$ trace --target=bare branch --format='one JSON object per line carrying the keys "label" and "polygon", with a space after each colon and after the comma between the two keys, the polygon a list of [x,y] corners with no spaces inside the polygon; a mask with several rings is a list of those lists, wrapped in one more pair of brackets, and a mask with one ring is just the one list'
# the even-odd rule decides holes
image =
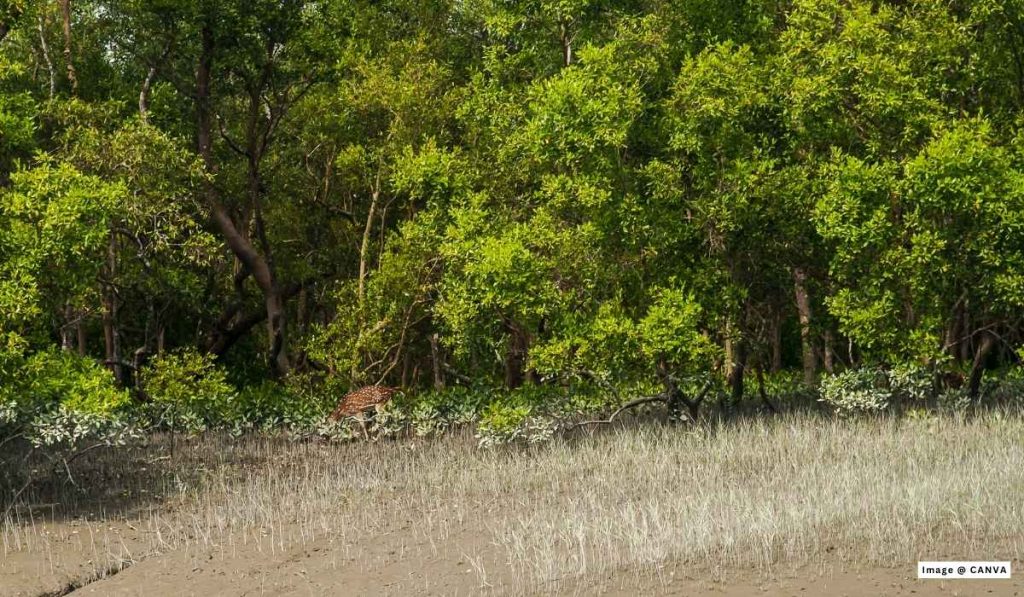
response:
{"label": "bare branch", "polygon": [[626,410],[631,409],[646,404],[657,402],[668,403],[668,397],[663,393],[658,395],[639,398],[631,401],[618,408],[608,419],[586,421],[577,423],[567,428],[567,430],[571,430],[582,427],[592,425],[596,425],[609,424],[613,423],[617,416]]}

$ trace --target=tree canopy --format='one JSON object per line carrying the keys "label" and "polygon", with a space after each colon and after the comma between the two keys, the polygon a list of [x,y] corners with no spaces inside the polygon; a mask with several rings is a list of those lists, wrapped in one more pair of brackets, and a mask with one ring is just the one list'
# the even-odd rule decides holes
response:
{"label": "tree canopy", "polygon": [[[716,378],[741,400],[745,374],[795,370],[812,387],[822,372],[913,364],[938,373],[961,371],[976,396],[985,367],[1015,365],[1022,345],[1024,291],[1024,5],[1014,0],[749,0],[742,2],[643,0],[246,0],[8,0],[0,4],[0,384],[11,396],[57,370],[104,387],[104,403],[157,402],[170,382],[146,384],[178,366],[222,367],[218,392],[297,379],[338,388],[379,383],[426,390],[475,382],[508,389],[585,379],[672,385],[685,378]],[[65,400],[43,391],[17,400]]]}

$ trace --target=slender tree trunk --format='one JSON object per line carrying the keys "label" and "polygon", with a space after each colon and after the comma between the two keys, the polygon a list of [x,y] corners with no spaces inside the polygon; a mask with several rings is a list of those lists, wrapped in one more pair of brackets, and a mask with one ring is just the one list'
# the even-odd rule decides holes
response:
{"label": "slender tree trunk", "polygon": [[409,387],[409,376],[411,367],[413,362],[412,355],[412,350],[405,352],[403,356],[403,362],[401,376],[401,387],[405,388]]}
{"label": "slender tree trunk", "polygon": [[151,294],[147,294],[146,303],[147,303],[142,345],[135,350],[132,356],[132,366],[127,375],[131,382],[131,387],[135,388],[135,397],[141,401],[146,401],[148,398],[142,385],[139,373],[144,365],[153,354],[156,341],[154,330],[158,325],[156,313],[155,300]]}
{"label": "slender tree trunk", "polygon": [[310,304],[311,301],[309,296],[310,292],[308,288],[303,286],[298,295],[298,301],[297,316],[299,333],[303,334],[307,332],[310,326],[312,317],[311,314],[312,310]]}
{"label": "slender tree trunk", "polygon": [[[358,304],[361,316],[365,303],[365,282],[367,274],[368,264],[368,256],[371,239],[373,221],[379,201],[379,189],[375,188],[371,195],[371,200],[365,224],[360,248],[358,281],[357,284],[357,296]],[[379,183],[379,173],[378,175],[378,185]]]}
{"label": "slender tree trunk", "polygon": [[41,9],[38,18],[38,30],[42,55],[46,64],[49,82],[48,90],[50,99],[53,99],[56,93],[56,75],[45,33],[45,20],[44,18],[45,10]]}
{"label": "slender tree trunk", "polygon": [[152,66],[148,71],[141,88],[139,96],[138,105],[140,120],[144,123],[148,123],[149,103],[149,98],[153,81],[154,81],[157,71],[156,67]]}
{"label": "slender tree trunk", "polygon": [[140,91],[138,104],[139,110],[140,120],[144,123],[148,122],[149,106],[150,93],[158,71],[158,65],[163,63],[167,58],[170,53],[173,43],[173,38],[166,43],[164,48],[157,63],[150,67],[144,80]]}
{"label": "slender tree trunk", "polygon": [[124,372],[119,325],[119,300],[114,283],[117,277],[117,243],[116,234],[111,230],[108,246],[107,265],[108,286],[105,293],[104,315],[103,320],[105,344],[106,361],[118,383],[124,384]]}
{"label": "slender tree trunk", "polygon": [[87,353],[87,338],[83,321],[84,315],[80,310],[77,314],[77,319],[75,324],[77,336],[77,348],[79,356],[84,357]]}
{"label": "slender tree trunk", "polygon": [[728,377],[728,383],[730,387],[730,398],[731,406],[736,406],[741,402],[744,394],[744,380],[747,357],[745,342],[742,340],[733,340],[733,359]]}
{"label": "slender tree trunk", "polygon": [[[969,339],[966,341],[960,341],[959,345],[961,362],[967,362],[971,360],[971,355],[973,340]],[[971,323],[969,311],[969,306],[965,302],[965,307],[962,309],[960,329],[962,334],[967,334],[971,327]]]}
{"label": "slender tree trunk", "polygon": [[813,344],[812,323],[812,314],[810,300],[806,287],[806,272],[801,268],[793,268],[794,291],[801,331],[801,337],[803,361],[804,383],[809,386],[816,385],[817,360]]}
{"label": "slender tree trunk", "polygon": [[961,339],[964,332],[962,325],[963,321],[963,316],[962,312],[968,295],[965,292],[955,304],[950,313],[949,321],[947,325],[942,350],[955,360],[960,360],[960,349]]}
{"label": "slender tree trunk", "polygon": [[77,96],[78,86],[78,81],[73,59],[71,22],[72,20],[70,0],[58,0],[61,10],[64,41],[64,55],[66,63],[67,75],[71,88],[72,94]]}
{"label": "slender tree trunk", "polygon": [[524,379],[525,358],[528,348],[528,341],[525,334],[515,322],[508,321],[506,325],[509,341],[505,362],[505,384],[507,388],[514,389],[522,386]]}
{"label": "slender tree trunk", "polygon": [[771,372],[776,373],[782,370],[782,316],[777,310],[773,315],[771,321]]}
{"label": "slender tree trunk", "polygon": [[[304,337],[307,333],[310,327],[311,317],[309,290],[304,286],[299,292],[297,300],[297,330],[300,337]],[[308,353],[303,349],[298,352],[294,366],[300,370],[306,370],[309,366],[310,362]]]}
{"label": "slender tree trunk", "polygon": [[721,373],[726,379],[730,375],[733,369],[733,365],[735,356],[734,351],[734,344],[731,335],[731,326],[726,323],[725,339],[724,337],[723,346],[724,360],[721,364]]}
{"label": "slender tree trunk", "polygon": [[[363,234],[360,247],[357,287],[357,315],[360,328],[365,327],[365,285],[368,269],[369,252],[373,227],[373,223],[379,200],[379,192],[380,172],[378,168],[377,177],[371,195],[371,200],[365,223]],[[353,380],[358,376],[359,366],[359,355],[355,354],[351,374]]]}
{"label": "slender tree trunk", "polygon": [[103,312],[102,321],[104,336],[104,346],[105,364],[111,371],[115,378],[119,378],[119,374],[115,349],[113,317],[112,296],[112,290],[105,289],[103,299]]}
{"label": "slender tree trunk", "polygon": [[63,324],[60,329],[61,341],[62,350],[70,352],[74,349],[74,344],[72,335],[74,331],[75,323],[75,313],[70,303],[66,303],[63,312]]}
{"label": "slender tree trunk", "polygon": [[767,407],[770,412],[774,414],[778,412],[778,410],[768,397],[766,390],[764,376],[763,366],[759,363],[756,371],[758,388],[758,392],[763,404]]}
{"label": "slender tree trunk", "polygon": [[995,335],[991,333],[984,333],[981,339],[973,359],[968,388],[968,394],[972,399],[976,399],[979,395],[980,391],[980,387],[984,372],[986,360],[993,350],[997,345],[997,339]]}
{"label": "slender tree trunk", "polygon": [[445,387],[442,365],[442,354],[438,334],[434,333],[430,337],[431,355],[431,359],[433,371],[433,382],[435,390],[443,390]]}
{"label": "slender tree trunk", "polygon": [[276,288],[265,295],[265,303],[267,312],[268,328],[270,343],[270,349],[269,358],[272,369],[277,376],[284,376],[289,372],[291,367],[285,343],[286,335],[286,313],[284,301],[280,293]]}
{"label": "slender tree trunk", "polygon": [[568,67],[573,63],[573,52],[572,48],[573,36],[570,31],[570,26],[566,23],[562,23],[560,26],[560,39],[563,52],[563,66]]}
{"label": "slender tree trunk", "polygon": [[823,335],[823,364],[824,368],[829,374],[833,373],[834,367],[834,342],[831,330],[826,330]]}

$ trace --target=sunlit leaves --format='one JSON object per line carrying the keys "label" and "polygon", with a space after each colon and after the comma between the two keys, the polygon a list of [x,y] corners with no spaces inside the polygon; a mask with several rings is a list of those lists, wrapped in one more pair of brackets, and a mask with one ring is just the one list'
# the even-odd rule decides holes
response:
{"label": "sunlit leaves", "polygon": [[6,321],[18,321],[16,314],[31,315],[35,305],[82,293],[93,282],[102,262],[98,257],[109,237],[108,225],[114,208],[126,193],[125,187],[85,175],[67,164],[45,163],[36,168],[13,174],[11,189],[0,194],[0,269],[3,273],[1,286],[13,285],[20,289],[21,294],[0,292],[0,296],[6,296],[13,302],[3,305]]}
{"label": "sunlit leaves", "polygon": [[905,161],[873,166],[848,156],[837,156],[829,191],[819,202],[815,214],[820,234],[835,245],[831,271],[842,288],[831,300],[831,308],[849,335],[865,347],[889,356],[911,353],[929,357],[941,347],[942,335],[951,311],[967,303],[976,317],[997,322],[1020,308],[1021,248],[1024,241],[1018,215],[1024,207],[1020,174],[1007,150],[994,142],[988,124],[980,119],[956,125],[940,133]]}

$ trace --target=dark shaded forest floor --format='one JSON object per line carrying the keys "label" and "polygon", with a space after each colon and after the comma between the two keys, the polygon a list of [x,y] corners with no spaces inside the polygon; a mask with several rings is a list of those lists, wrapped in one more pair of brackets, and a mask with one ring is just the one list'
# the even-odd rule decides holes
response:
{"label": "dark shaded forest floor", "polygon": [[[110,595],[391,594],[395,595],[544,594],[786,594],[879,595],[1024,594],[1021,574],[1024,551],[1024,422],[1017,413],[994,411],[971,417],[951,415],[847,421],[804,415],[695,428],[668,428],[644,422],[531,447],[479,450],[469,435],[345,444],[299,443],[264,437],[237,439],[213,435],[185,440],[153,436],[147,445],[93,453],[74,464],[75,486],[58,477],[35,485],[1,527],[0,595],[59,594],[77,586],[80,593]],[[919,559],[1013,560],[1017,577],[1010,581],[917,581],[914,566]]]}

